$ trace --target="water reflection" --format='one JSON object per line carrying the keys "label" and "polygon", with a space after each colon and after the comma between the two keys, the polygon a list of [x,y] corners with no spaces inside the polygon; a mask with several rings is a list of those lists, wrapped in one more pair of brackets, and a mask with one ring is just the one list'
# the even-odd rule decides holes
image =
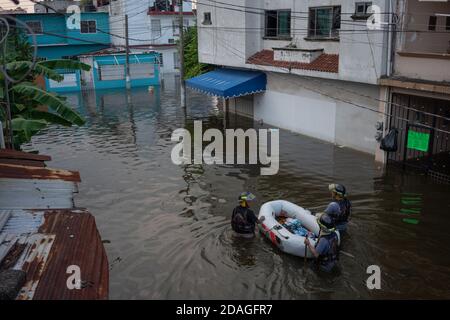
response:
{"label": "water reflection", "polygon": [[[95,215],[102,237],[111,241],[105,244],[112,268],[110,276],[110,297],[119,299],[188,298],[246,299],[367,298],[449,298],[450,270],[450,248],[444,244],[449,243],[450,211],[449,187],[435,184],[425,176],[404,173],[394,167],[382,172],[368,155],[282,130],[280,134],[280,170],[276,176],[260,176],[259,165],[196,165],[174,166],[169,157],[175,143],[170,140],[172,131],[180,127],[191,128],[194,120],[203,120],[203,127],[223,129],[223,119],[214,99],[199,94],[189,93],[187,114],[179,107],[176,80],[166,77],[164,88],[156,87],[152,93],[147,88],[135,89],[127,96],[126,90],[110,90],[68,95],[69,99],[86,118],[87,124],[81,128],[67,128],[51,127],[36,137],[26,149],[35,149],[54,158],[50,166],[78,170],[83,178],[76,204],[88,208]],[[323,277],[304,265],[303,260],[282,253],[259,235],[253,240],[232,238],[229,220],[239,192],[249,190],[256,195],[255,212],[263,202],[275,199],[285,199],[315,211],[323,210],[331,199],[326,185],[331,182],[339,182],[346,186],[355,207],[340,259],[341,275],[334,277]],[[382,291],[369,291],[366,286],[366,268],[374,263],[382,268]],[[264,128],[268,126],[233,115],[226,124],[230,128]],[[408,223],[403,219],[417,219],[419,224]]]}

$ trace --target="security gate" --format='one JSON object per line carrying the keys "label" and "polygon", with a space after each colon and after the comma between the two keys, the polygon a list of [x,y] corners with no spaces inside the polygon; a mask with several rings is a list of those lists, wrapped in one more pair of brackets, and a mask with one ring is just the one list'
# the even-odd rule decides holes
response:
{"label": "security gate", "polygon": [[413,167],[422,170],[428,174],[450,181],[450,101],[410,95],[394,93],[392,99],[390,128],[395,128],[399,130],[398,141],[398,151],[389,153],[388,157],[389,161],[401,164],[405,167]]}

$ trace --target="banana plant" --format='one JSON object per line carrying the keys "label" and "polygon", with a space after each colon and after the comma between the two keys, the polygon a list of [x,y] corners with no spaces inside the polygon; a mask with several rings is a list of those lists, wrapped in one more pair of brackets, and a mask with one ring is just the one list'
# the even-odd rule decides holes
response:
{"label": "banana plant", "polygon": [[[27,77],[20,82],[11,84],[6,91],[5,84],[4,75],[0,73],[0,95],[3,99],[2,104],[5,105],[5,98],[8,93],[10,100],[14,146],[19,149],[21,144],[29,142],[34,135],[51,124],[56,124],[66,126],[70,126],[74,125],[81,126],[86,122],[72,107],[68,105],[64,97],[47,91],[36,84],[36,78],[40,76],[59,82],[65,78],[58,71],[58,69],[71,70],[81,70],[90,71],[90,66],[75,60],[65,59],[53,60],[39,61],[33,66],[32,62],[27,60],[19,61],[12,61],[5,64],[5,69],[10,77],[14,79],[19,79],[23,77],[33,67],[32,71]],[[0,117],[3,122],[6,117],[3,107]]]}

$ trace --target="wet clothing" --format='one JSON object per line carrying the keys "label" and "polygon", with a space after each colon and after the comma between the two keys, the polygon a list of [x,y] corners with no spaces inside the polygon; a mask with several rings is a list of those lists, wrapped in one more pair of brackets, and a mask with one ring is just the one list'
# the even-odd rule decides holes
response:
{"label": "wet clothing", "polygon": [[320,236],[316,244],[315,248],[319,256],[317,259],[317,263],[320,270],[327,272],[331,272],[336,265],[338,258],[338,237],[336,233],[332,232],[331,234],[325,235]]}
{"label": "wet clothing", "polygon": [[338,201],[331,202],[325,210],[328,215],[333,218],[337,230],[341,231],[345,231],[351,211],[351,202],[345,198]]}
{"label": "wet clothing", "polygon": [[255,225],[257,221],[257,217],[255,215],[253,211],[246,207],[238,206],[233,210],[231,222],[232,228],[236,233],[243,234],[254,234],[255,230]]}

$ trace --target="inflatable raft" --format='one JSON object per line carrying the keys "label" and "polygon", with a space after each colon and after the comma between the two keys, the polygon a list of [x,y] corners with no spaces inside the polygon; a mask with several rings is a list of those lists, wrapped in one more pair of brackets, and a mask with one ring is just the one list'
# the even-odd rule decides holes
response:
{"label": "inflatable raft", "polygon": [[[319,234],[320,228],[315,217],[307,210],[293,203],[283,200],[276,200],[265,203],[261,206],[258,219],[262,222],[259,225],[260,232],[265,236],[276,246],[282,251],[286,253],[301,257],[305,256],[305,236],[308,236],[311,244],[315,245]],[[310,258],[314,257],[309,249],[306,252],[306,257]],[[337,232],[340,244],[340,236],[338,230]],[[307,234],[308,230],[311,234]]]}

